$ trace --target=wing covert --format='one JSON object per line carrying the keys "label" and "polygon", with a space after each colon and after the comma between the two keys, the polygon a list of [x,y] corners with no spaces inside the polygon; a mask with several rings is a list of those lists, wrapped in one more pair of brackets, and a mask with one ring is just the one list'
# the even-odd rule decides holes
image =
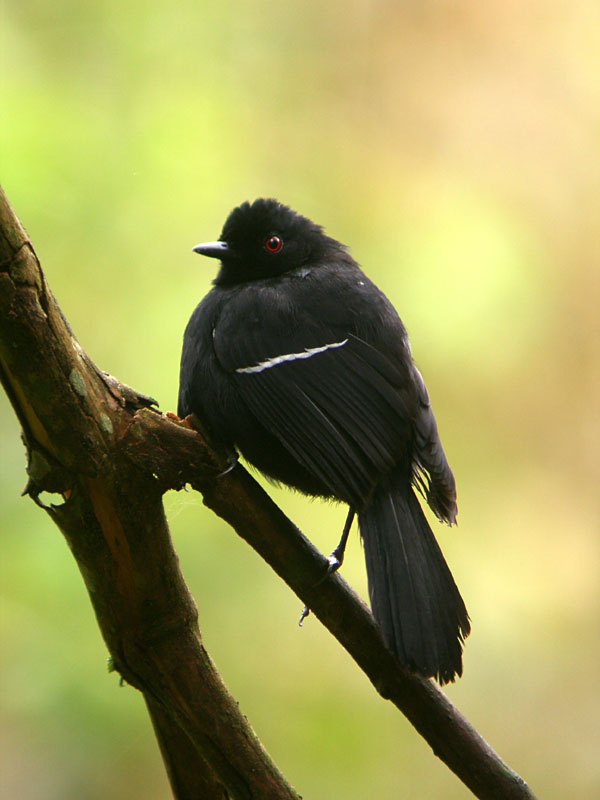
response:
{"label": "wing covert", "polygon": [[322,326],[317,330],[302,326],[273,335],[261,321],[244,340],[220,337],[218,328],[213,339],[217,358],[235,385],[236,394],[262,426],[279,440],[292,457],[326,486],[332,494],[356,508],[363,506],[379,478],[400,462],[410,439],[411,420],[414,416],[415,396],[407,371],[354,334]]}

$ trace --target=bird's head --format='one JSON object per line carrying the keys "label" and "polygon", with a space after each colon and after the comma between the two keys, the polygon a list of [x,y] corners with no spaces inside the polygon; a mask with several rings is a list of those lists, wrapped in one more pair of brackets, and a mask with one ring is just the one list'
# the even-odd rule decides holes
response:
{"label": "bird's head", "polygon": [[220,259],[221,268],[215,281],[216,285],[231,285],[279,275],[302,267],[308,264],[316,265],[333,250],[344,250],[343,246],[325,235],[321,227],[274,199],[258,199],[251,203],[246,202],[236,208],[229,214],[218,241],[200,244],[193,248],[196,253]]}

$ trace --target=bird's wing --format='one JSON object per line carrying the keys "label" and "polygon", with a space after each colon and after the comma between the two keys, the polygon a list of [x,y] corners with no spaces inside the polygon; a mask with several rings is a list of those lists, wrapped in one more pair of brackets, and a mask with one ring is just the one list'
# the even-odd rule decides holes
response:
{"label": "bird's wing", "polygon": [[378,349],[340,326],[282,315],[281,309],[265,309],[254,325],[244,326],[244,336],[234,336],[231,325],[216,326],[213,339],[218,362],[235,383],[236,392],[252,415],[279,440],[294,459],[329,488],[332,494],[356,507],[363,505],[379,477],[400,462],[409,440],[416,399],[406,366],[396,363]]}
{"label": "bird's wing", "polygon": [[450,524],[456,524],[457,508],[455,480],[443,449],[426,387],[422,377],[416,366],[412,365],[413,379],[418,391],[419,408],[415,421],[415,429],[414,472],[413,481],[425,496],[429,505],[439,519]]}

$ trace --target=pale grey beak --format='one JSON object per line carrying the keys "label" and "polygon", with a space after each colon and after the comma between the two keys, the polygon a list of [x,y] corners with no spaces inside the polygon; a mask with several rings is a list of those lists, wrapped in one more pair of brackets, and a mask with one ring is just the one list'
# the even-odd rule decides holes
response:
{"label": "pale grey beak", "polygon": [[227,243],[222,241],[215,241],[198,244],[194,247],[193,251],[202,255],[215,258],[221,258],[226,254],[229,249]]}

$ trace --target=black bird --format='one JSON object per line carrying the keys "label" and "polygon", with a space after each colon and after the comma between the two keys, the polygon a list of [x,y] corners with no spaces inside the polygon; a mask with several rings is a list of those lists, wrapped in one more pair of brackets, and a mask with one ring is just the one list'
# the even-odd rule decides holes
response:
{"label": "black bird", "polygon": [[226,220],[219,241],[196,245],[195,252],[221,260],[214,287],[196,308],[185,330],[181,362],[178,416],[196,413],[217,439],[237,450],[267,477],[311,495],[339,500],[351,507],[340,546],[330,557],[333,568],[338,566],[355,511],[364,545],[372,610],[387,643],[406,667],[443,684],[462,674],[462,642],[471,629],[466,608],[413,489],[420,490],[438,519],[452,525],[457,515],[455,481],[442,447],[426,387],[412,359],[406,329],[388,299],[364,274],[342,244],[324,234],[322,228],[274,199],[261,199],[235,207]]}

